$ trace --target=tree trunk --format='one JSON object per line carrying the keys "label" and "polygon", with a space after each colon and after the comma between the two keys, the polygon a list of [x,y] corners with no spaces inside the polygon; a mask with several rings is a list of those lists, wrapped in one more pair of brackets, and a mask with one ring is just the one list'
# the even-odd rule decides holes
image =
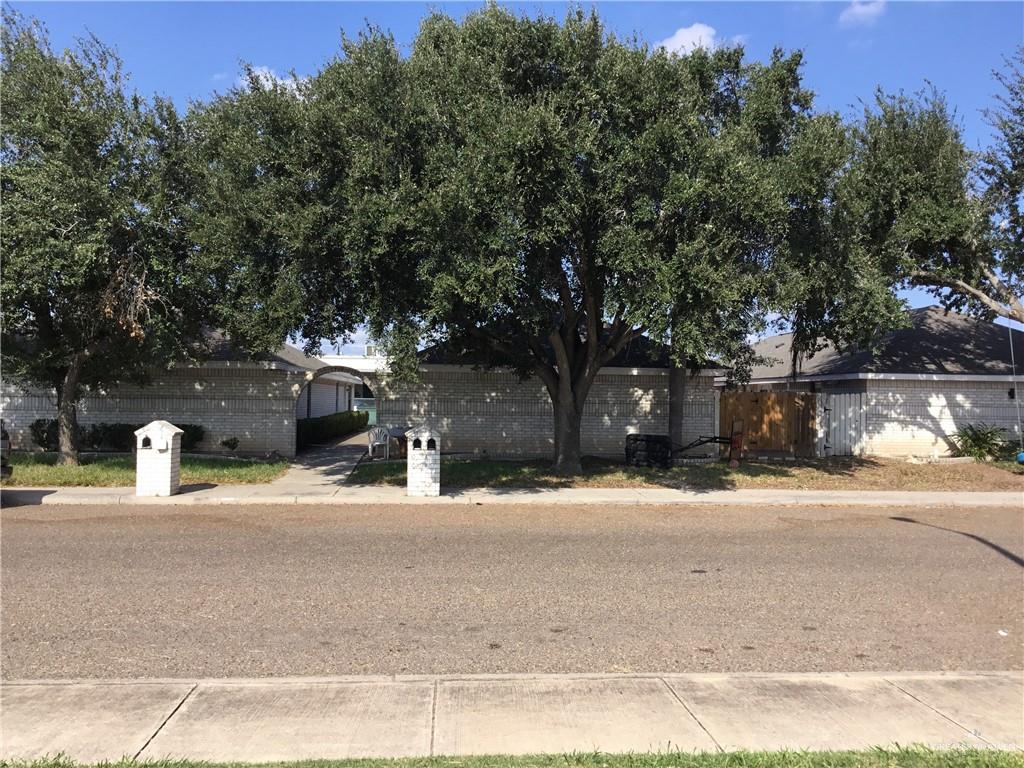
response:
{"label": "tree trunk", "polygon": [[58,429],[59,451],[58,463],[62,465],[79,465],[78,448],[77,404],[80,396],[80,387],[79,383],[82,366],[84,362],[82,355],[76,355],[68,369],[58,390]]}
{"label": "tree trunk", "polygon": [[[588,394],[601,367],[616,355],[628,341],[643,331],[629,331],[629,326],[619,327],[620,322],[617,318],[612,345],[605,347],[598,346],[596,341],[588,341],[585,346],[579,339],[566,341],[559,332],[552,332],[549,336],[555,359],[553,365],[547,361],[538,344],[532,345],[538,363],[534,370],[544,383],[552,402],[553,418],[554,468],[557,473],[568,476],[579,475],[582,471],[581,420]],[[597,329],[591,328],[589,339],[596,340],[599,334]]]}
{"label": "tree trunk", "polygon": [[581,452],[581,419],[580,414],[571,398],[565,399],[553,399],[555,455],[555,473],[570,476],[582,473]]}
{"label": "tree trunk", "polygon": [[674,366],[670,369],[669,380],[669,433],[672,444],[673,455],[682,446],[685,426],[684,421],[684,414],[686,375],[685,367]]}

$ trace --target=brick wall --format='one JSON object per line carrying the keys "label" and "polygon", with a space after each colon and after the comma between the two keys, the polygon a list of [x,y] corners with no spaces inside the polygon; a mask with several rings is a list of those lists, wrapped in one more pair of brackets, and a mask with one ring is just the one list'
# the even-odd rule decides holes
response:
{"label": "brick wall", "polygon": [[[551,400],[542,382],[534,377],[521,381],[512,374],[498,371],[481,371],[455,366],[432,366],[421,373],[421,382],[406,387],[390,387],[383,383],[378,386],[378,424],[390,427],[429,423],[440,430],[442,451],[460,453],[485,453],[495,456],[550,456],[553,449],[553,418]],[[668,372],[635,375],[608,368],[597,377],[587,401],[580,429],[584,454],[621,457],[627,433],[668,434]],[[687,378],[684,415],[686,441],[700,434],[715,434],[717,427],[717,397],[711,375]]]}
{"label": "brick wall", "polygon": [[[160,417],[174,423],[202,424],[207,430],[200,451],[222,451],[220,440],[237,436],[240,453],[261,454],[275,451],[287,457],[295,454],[295,413],[304,409],[303,374],[267,369],[200,367],[160,372],[151,384],[144,387],[126,385],[86,397],[79,409],[79,423],[114,422],[145,423]],[[496,456],[550,456],[553,446],[553,419],[550,398],[539,379],[520,381],[509,373],[476,371],[455,366],[437,366],[423,372],[421,382],[409,388],[391,389],[382,382],[377,387],[379,403],[378,422],[385,426],[409,426],[428,422],[439,427],[444,452],[484,453]],[[626,434],[642,432],[668,434],[668,372],[635,375],[610,369],[598,376],[588,399],[582,422],[583,451],[588,454],[622,457]],[[0,408],[15,449],[35,450],[28,429],[34,419],[56,417],[54,394],[38,391],[26,393],[6,382],[0,391]],[[717,397],[711,375],[687,378],[684,412],[684,440],[717,432]],[[713,447],[690,452],[694,455],[713,454]],[[333,383],[328,394],[333,405]]]}
{"label": "brick wall", "polygon": [[[944,381],[938,382],[869,380],[865,400],[865,451],[869,454],[891,456],[946,454],[952,448],[948,436],[965,425],[984,423],[1004,427],[1011,438],[1017,435],[1017,406],[1009,396],[1010,382],[984,382]],[[1016,395],[1021,396],[1024,392],[1019,387]]]}
{"label": "brick wall", "polygon": [[[201,424],[207,430],[199,450],[214,452],[224,451],[219,442],[228,437],[238,437],[240,454],[264,454],[274,451],[289,457],[295,455],[295,418],[296,398],[304,382],[303,374],[263,368],[204,367],[178,368],[157,373],[147,386],[124,385],[86,396],[77,411],[80,425],[102,422],[147,423],[155,418],[177,423]],[[56,418],[55,394],[41,390],[25,392],[9,382],[4,382],[0,391],[0,411],[15,450],[35,450],[28,427],[37,418]]]}

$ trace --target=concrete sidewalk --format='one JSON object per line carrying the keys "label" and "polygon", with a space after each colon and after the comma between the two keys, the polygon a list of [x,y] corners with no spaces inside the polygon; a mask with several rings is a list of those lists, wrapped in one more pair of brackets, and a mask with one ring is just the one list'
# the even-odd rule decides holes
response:
{"label": "concrete sidewalk", "polygon": [[312,679],[69,681],[14,682],[2,685],[2,758],[30,758],[61,752],[76,760],[183,758],[220,761],[259,761],[349,757],[555,753],[598,750],[608,752],[856,749],[877,746],[921,744],[939,748],[959,746],[1024,749],[1022,672],[982,672],[978,673],[570,675],[365,677]]}
{"label": "concrete sidewalk", "polygon": [[209,487],[184,487],[179,495],[166,498],[136,498],[133,488],[72,487],[64,488],[15,488],[2,490],[3,506],[44,505],[331,505],[463,504],[470,505],[539,504],[544,505],[589,504],[643,505],[648,504],[692,505],[929,507],[944,506],[975,507],[1024,507],[1024,491],[995,492],[767,490],[684,490],[668,488],[564,488],[450,489],[433,498],[408,498],[403,487],[347,485],[332,483],[306,483],[300,478],[288,483],[283,479],[270,484],[224,485]]}

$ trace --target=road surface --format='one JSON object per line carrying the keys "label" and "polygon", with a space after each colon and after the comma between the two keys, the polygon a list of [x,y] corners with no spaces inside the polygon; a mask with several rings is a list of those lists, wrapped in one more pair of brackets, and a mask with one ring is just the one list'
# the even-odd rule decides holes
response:
{"label": "road surface", "polygon": [[2,510],[2,674],[7,679],[93,677],[202,677],[427,673],[940,670],[1021,669],[1024,665],[1022,603],[1024,523],[1020,509],[873,509],[519,506],[342,507],[19,507]]}

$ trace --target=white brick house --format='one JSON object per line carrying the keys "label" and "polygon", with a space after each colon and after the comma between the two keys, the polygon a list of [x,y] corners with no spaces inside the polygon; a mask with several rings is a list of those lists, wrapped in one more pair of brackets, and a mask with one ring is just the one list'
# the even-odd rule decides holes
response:
{"label": "white brick house", "polygon": [[876,354],[864,349],[840,352],[830,346],[801,361],[795,374],[791,371],[791,334],[784,334],[764,339],[755,345],[756,352],[768,361],[754,368],[747,389],[817,392],[819,403],[819,451],[820,455],[939,456],[948,454],[952,447],[950,436],[965,425],[983,423],[1003,427],[1008,438],[1016,438],[1020,428],[1018,419],[1024,410],[1018,378],[1014,378],[1010,347],[1011,336],[1019,373],[1024,367],[1024,333],[933,307],[911,310],[911,326],[888,334]]}
{"label": "white brick house", "polygon": [[[201,366],[179,366],[153,373],[151,382],[143,386],[126,384],[87,394],[77,409],[80,426],[104,422],[143,424],[161,418],[176,424],[199,424],[206,430],[198,449],[205,452],[227,451],[220,444],[225,438],[238,438],[238,453],[253,455],[276,453],[289,458],[296,454],[296,419],[351,409],[353,388],[361,381],[356,376],[327,368],[323,361],[309,357],[287,344],[264,360],[253,360],[237,351],[221,338],[214,338],[211,358]],[[0,386],[0,412],[15,450],[36,450],[29,429],[33,420],[56,418],[56,399],[53,391],[25,389],[5,379]]]}
{"label": "white brick house", "polygon": [[[410,427],[428,423],[440,429],[442,452],[498,456],[551,457],[553,446],[553,411],[547,391],[538,379],[521,380],[506,370],[478,370],[470,365],[424,362],[418,384],[389,387],[383,374],[331,365],[287,345],[266,360],[256,361],[243,357],[225,344],[203,366],[182,366],[156,373],[148,386],[124,385],[88,394],[79,407],[79,423],[118,422],[143,424],[160,417],[176,424],[201,424],[206,432],[199,450],[221,451],[220,441],[236,436],[240,453],[295,455],[295,420],[353,408],[353,389],[363,380],[376,392],[378,424],[387,427]],[[634,433],[669,434],[669,367],[666,354],[651,357],[649,343],[627,349],[599,373],[588,397],[581,428],[584,454],[622,458],[626,435]],[[6,380],[0,391],[0,408],[15,449],[34,450],[29,430],[32,420],[56,417],[54,393],[23,390]],[[718,432],[718,398],[714,378],[722,369],[705,369],[686,377],[682,408],[683,442]],[[706,446],[689,452],[693,456],[714,455],[716,448]]]}
{"label": "white brick house", "polygon": [[[384,380],[377,385],[378,423],[386,427],[403,427],[429,424],[440,429],[442,452],[508,457],[551,457],[553,449],[553,413],[551,400],[543,383],[535,377],[522,380],[507,370],[481,370],[470,364],[447,362],[444,354],[435,354],[425,351],[418,384],[392,387]],[[583,454],[622,458],[626,435],[638,433],[669,434],[669,366],[666,355],[652,357],[642,344],[627,350],[600,371],[587,399],[580,432]],[[686,377],[683,412],[683,444],[699,436],[718,434],[718,394],[714,386],[717,369],[704,369]],[[716,454],[715,446],[692,450],[693,457]]]}

